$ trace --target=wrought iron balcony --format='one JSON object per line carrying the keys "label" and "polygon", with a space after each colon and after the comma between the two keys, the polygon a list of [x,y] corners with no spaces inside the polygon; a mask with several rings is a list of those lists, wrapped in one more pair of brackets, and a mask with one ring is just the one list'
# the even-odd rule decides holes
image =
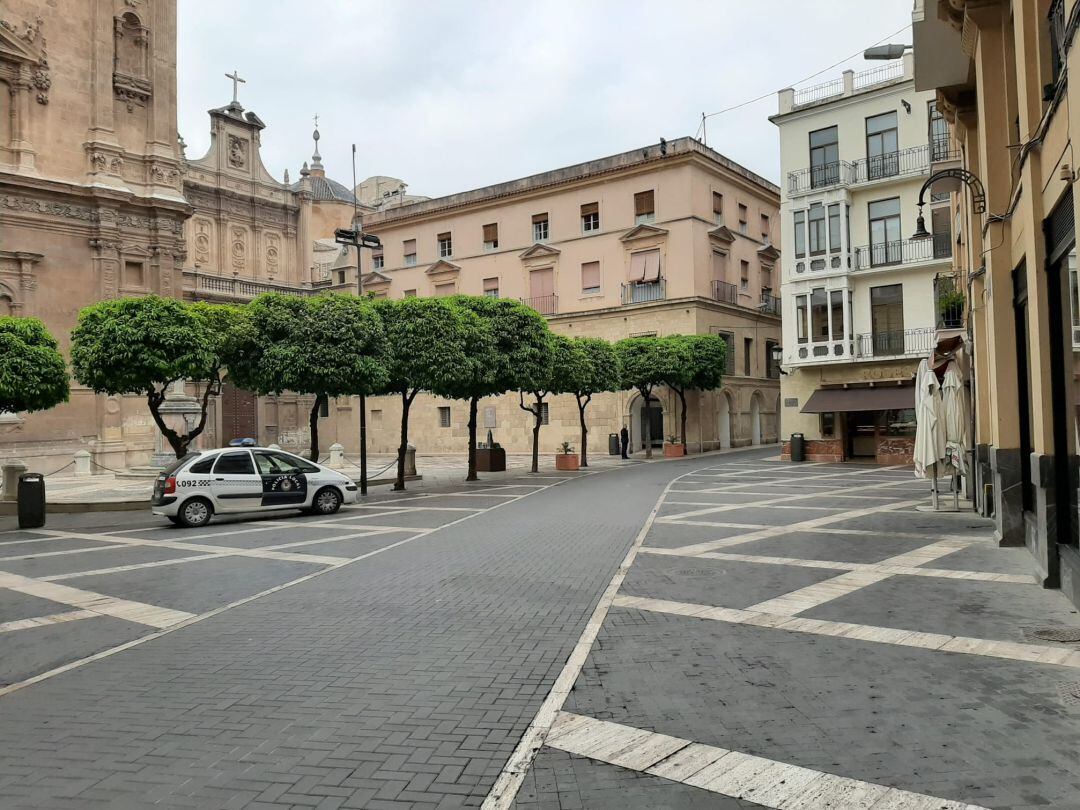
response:
{"label": "wrought iron balcony", "polygon": [[643,303],[664,300],[666,296],[666,286],[665,279],[661,278],[654,282],[631,282],[622,284],[622,304]]}
{"label": "wrought iron balcony", "polygon": [[866,183],[893,177],[901,177],[929,172],[931,150],[929,143],[880,155],[872,156],[855,161],[852,165],[854,174],[853,183]]}
{"label": "wrought iron balcony", "polygon": [[309,286],[297,286],[217,275],[184,269],[183,274],[185,288],[191,292],[195,298],[210,298],[226,301],[246,301],[268,292],[272,292],[300,297],[307,297],[319,294],[320,290]]}
{"label": "wrought iron balcony", "polygon": [[846,161],[836,161],[788,173],[788,188],[789,194],[796,193],[842,185],[848,185],[855,181],[854,165]]}
{"label": "wrought iron balcony", "polygon": [[930,239],[916,239],[898,240],[857,247],[853,251],[853,265],[856,270],[931,261],[949,258],[952,254],[952,241],[950,233],[937,233]]}
{"label": "wrought iron balcony", "polygon": [[520,299],[523,304],[532,308],[542,315],[554,315],[558,313],[558,296],[554,294]]}
{"label": "wrought iron balcony", "polygon": [[760,304],[758,308],[761,313],[778,316],[781,314],[781,298],[768,293],[762,293]]}
{"label": "wrought iron balcony", "polygon": [[719,280],[712,281],[713,291],[713,298],[717,301],[734,305],[738,305],[738,289],[736,285]]}
{"label": "wrought iron balcony", "polygon": [[966,303],[963,292],[958,288],[957,279],[954,274],[937,276],[934,280],[935,300],[935,306],[937,314],[937,325],[939,329],[957,329],[963,326]]}
{"label": "wrought iron balcony", "polygon": [[875,332],[856,335],[856,356],[862,358],[910,356],[926,355],[936,344],[935,329],[929,327],[912,329]]}

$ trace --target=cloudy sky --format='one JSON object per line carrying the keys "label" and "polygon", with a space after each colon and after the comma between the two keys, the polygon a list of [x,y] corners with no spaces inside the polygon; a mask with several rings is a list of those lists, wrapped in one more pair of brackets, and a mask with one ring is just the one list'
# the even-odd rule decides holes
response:
{"label": "cloudy sky", "polygon": [[776,110],[775,90],[783,87],[813,84],[838,76],[845,67],[864,69],[861,55],[808,81],[799,81],[884,38],[910,43],[910,18],[911,0],[586,0],[451,0],[179,0],[179,127],[192,158],[203,155],[209,143],[207,110],[231,100],[231,82],[222,75],[236,68],[248,82],[240,86],[240,102],[264,120],[263,159],[279,179],[287,167],[293,177],[312,151],[312,115],[319,114],[322,155],[329,175],[349,185],[351,143],[357,143],[359,179],[378,173],[404,178],[411,193],[438,197],[697,132],[701,116],[768,93],[768,98],[708,120],[708,145],[774,181],[779,178],[777,134],[767,117]]}

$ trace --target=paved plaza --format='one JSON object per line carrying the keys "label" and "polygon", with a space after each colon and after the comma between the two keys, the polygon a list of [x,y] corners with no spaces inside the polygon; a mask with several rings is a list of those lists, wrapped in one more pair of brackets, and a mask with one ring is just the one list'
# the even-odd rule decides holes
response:
{"label": "paved plaza", "polygon": [[967,513],[927,513],[928,486],[905,469],[777,462],[774,447],[570,474],[521,475],[402,494],[383,492],[334,516],[228,519],[186,532],[140,512],[53,516],[45,529],[0,533],[0,806],[14,808],[441,808],[479,806],[533,810],[584,808],[1080,808],[1080,767],[1071,756],[1080,736],[1080,646],[1039,639],[1037,630],[1080,627],[1063,596],[1035,585],[1024,550],[995,548],[988,522]]}

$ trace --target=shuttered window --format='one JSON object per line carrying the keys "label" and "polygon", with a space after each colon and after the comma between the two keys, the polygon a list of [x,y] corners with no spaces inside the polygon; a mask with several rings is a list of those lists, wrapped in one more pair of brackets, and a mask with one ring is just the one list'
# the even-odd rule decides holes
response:
{"label": "shuttered window", "polygon": [[499,297],[499,277],[494,277],[492,278],[487,278],[483,280],[483,288],[484,296],[488,297],[497,298]]}
{"label": "shuttered window", "polygon": [[485,249],[489,250],[498,248],[498,227],[497,223],[483,225],[483,241]]}
{"label": "shuttered window", "polygon": [[413,239],[403,241],[403,246],[404,266],[414,266],[417,262],[416,240]]}
{"label": "shuttered window", "polygon": [[650,283],[658,281],[660,276],[660,250],[650,250],[631,254],[631,263],[629,277],[629,281]]}
{"label": "shuttered window", "polygon": [[549,222],[547,213],[540,213],[532,216],[533,240],[537,242],[541,242],[547,240],[549,235]]}
{"label": "shuttered window", "polygon": [[581,264],[581,280],[582,292],[587,294],[600,292],[601,288],[600,263],[596,261]]}
{"label": "shuttered window", "polygon": [[635,215],[635,219],[639,224],[644,221],[650,221],[655,215],[655,208],[654,193],[652,189],[647,191],[639,192],[634,195]]}
{"label": "shuttered window", "polygon": [[438,255],[442,258],[444,258],[452,256],[452,238],[450,232],[437,234],[438,250]]}
{"label": "shuttered window", "polygon": [[723,195],[718,192],[712,192],[713,208],[713,212],[717,219],[720,223],[723,212]]}
{"label": "shuttered window", "polygon": [[587,204],[581,206],[582,231],[586,233],[598,230],[600,226],[599,213],[599,206],[596,202]]}

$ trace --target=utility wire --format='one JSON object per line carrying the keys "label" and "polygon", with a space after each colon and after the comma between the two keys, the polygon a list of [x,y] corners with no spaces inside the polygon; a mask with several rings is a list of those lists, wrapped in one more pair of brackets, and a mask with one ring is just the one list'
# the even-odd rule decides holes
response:
{"label": "utility wire", "polygon": [[[702,114],[701,121],[695,135],[695,139],[699,136],[707,119],[753,104],[775,95],[777,91],[770,91],[754,98],[728,107],[715,112]],[[794,86],[810,80],[862,54],[866,48],[864,48],[810,75],[793,82],[788,86]],[[910,23],[900,29],[883,37],[868,47],[872,47],[883,43],[910,28]]]}

